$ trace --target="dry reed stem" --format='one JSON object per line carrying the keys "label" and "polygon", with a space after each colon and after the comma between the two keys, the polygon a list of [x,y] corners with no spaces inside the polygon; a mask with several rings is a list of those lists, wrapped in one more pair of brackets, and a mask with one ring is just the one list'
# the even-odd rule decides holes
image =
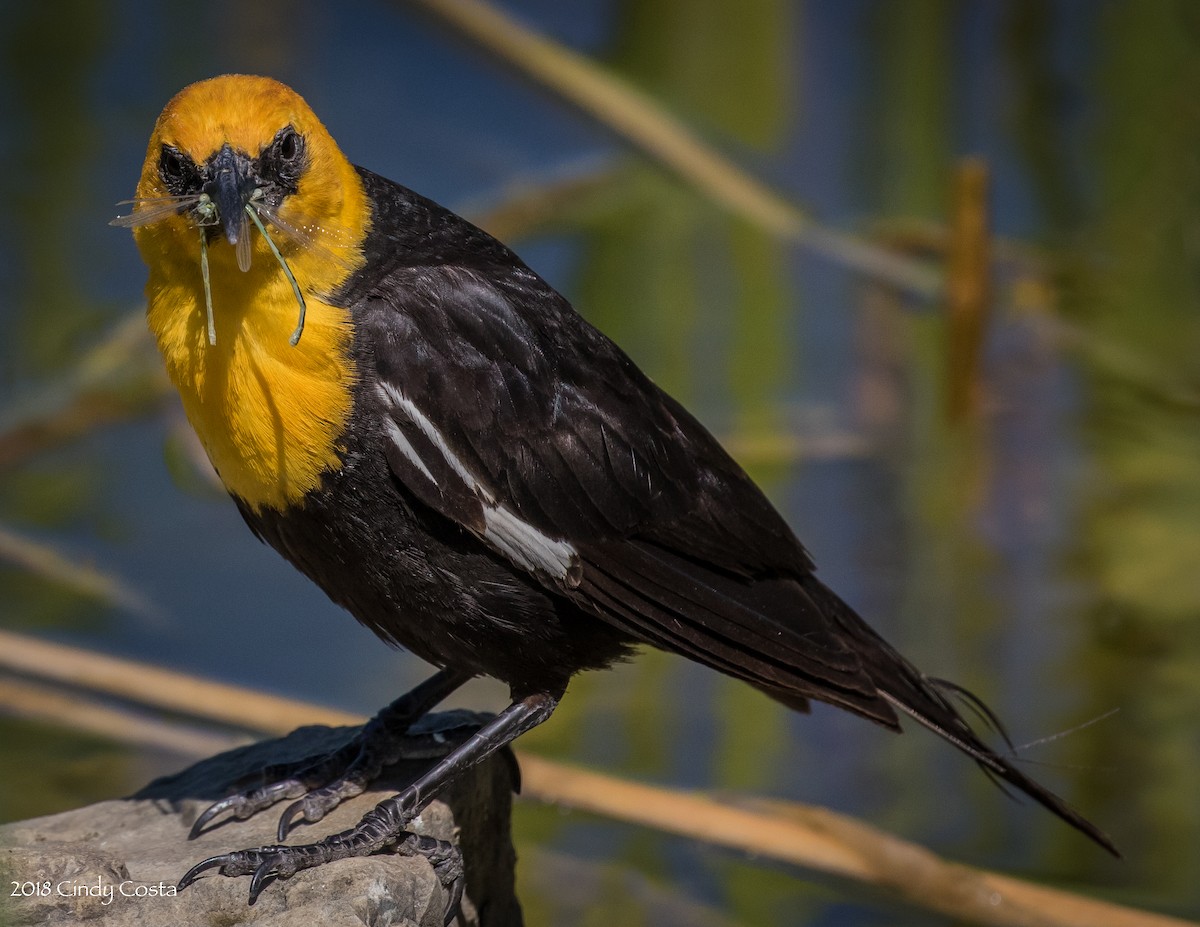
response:
{"label": "dry reed stem", "polygon": [[[833,812],[792,803],[757,800],[733,801],[621,780],[612,776],[572,767],[520,752],[524,796],[601,815],[886,888],[908,902],[982,924],[1028,927],[1189,927],[1189,922],[1123,907],[942,860],[929,851]],[[271,734],[284,734],[303,724],[349,725],[365,721],[359,716],[0,630],[0,669],[82,688],[160,709]],[[22,684],[0,688],[0,706],[6,692],[17,692],[21,713],[121,738],[120,718],[101,709],[80,710],[76,699],[48,700],[35,688]]]}
{"label": "dry reed stem", "polygon": [[991,298],[991,234],[989,218],[989,174],[987,166],[980,158],[968,158],[958,165],[953,179],[950,246],[947,265],[946,297],[947,329],[947,418],[953,423],[975,420],[981,409],[983,356]]}
{"label": "dry reed stem", "polygon": [[566,99],[732,211],[774,234],[795,240],[837,262],[880,279],[911,294],[929,299],[941,290],[941,274],[922,263],[888,251],[864,239],[818,225],[794,205],[709,146],[647,94],[585,56],[578,54],[529,28],[483,0],[409,0],[450,25],[455,30]]}

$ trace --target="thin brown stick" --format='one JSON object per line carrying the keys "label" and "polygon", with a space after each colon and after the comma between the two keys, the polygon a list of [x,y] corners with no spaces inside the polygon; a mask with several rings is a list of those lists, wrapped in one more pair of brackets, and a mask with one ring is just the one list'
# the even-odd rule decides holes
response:
{"label": "thin brown stick", "polygon": [[[1099,901],[941,860],[929,851],[827,810],[782,802],[719,800],[708,796],[640,784],[554,762],[520,752],[524,796],[581,810],[887,888],[908,902],[982,924],[1048,927],[1197,927],[1187,922]],[[365,720],[356,715],[177,673],[142,663],[101,655],[0,630],[0,668],[75,686],[208,720],[279,735],[303,724],[356,725]],[[78,713],[73,701],[42,701],[37,715],[58,722],[121,737],[120,725],[93,711]],[[31,713],[37,700],[24,691],[23,712]]]}
{"label": "thin brown stick", "polygon": [[1190,922],[1128,908],[944,860],[924,848],[827,809],[787,802],[756,799],[736,802],[635,783],[522,754],[522,783],[538,800],[626,820],[667,832],[886,888],[906,902],[980,924],[1037,927],[1196,927]]}
{"label": "thin brown stick", "polygon": [[510,242],[553,228],[567,215],[595,201],[612,185],[619,175],[610,164],[581,173],[540,182],[519,179],[505,188],[499,198],[485,203],[468,204],[460,210],[465,217],[501,241]]}
{"label": "thin brown stick", "polygon": [[124,421],[141,411],[131,403],[119,401],[108,395],[79,395],[61,408],[40,418],[33,418],[15,425],[0,434],[0,469],[11,467],[47,449],[93,431],[100,427]]}
{"label": "thin brown stick", "polygon": [[100,702],[92,695],[83,695],[13,677],[0,677],[0,704],[5,712],[21,717],[58,724],[121,743],[157,750],[164,750],[186,757],[198,759],[250,743],[248,736],[193,729]]}
{"label": "thin brown stick", "polygon": [[[104,338],[56,378],[31,395],[0,409],[0,469],[13,466],[44,450],[108,424],[131,418],[167,396],[170,387],[157,362],[142,311],[124,316]],[[133,377],[145,377],[145,389],[130,389]]]}
{"label": "thin brown stick", "polygon": [[113,657],[0,630],[0,667],[10,671],[83,688],[172,712],[267,734],[283,735],[306,723],[337,726],[362,724],[365,719],[355,714],[300,702],[189,675],[139,662]]}
{"label": "thin brown stick", "polygon": [[23,535],[0,524],[0,561],[12,564],[78,593],[128,610],[147,618],[155,618],[158,612],[141,594],[118,578],[91,565],[77,562],[54,547]]}
{"label": "thin brown stick", "polygon": [[980,410],[982,394],[982,362],[991,297],[991,247],[988,199],[989,173],[986,164],[979,158],[969,158],[959,164],[954,174],[951,211],[951,231],[946,284],[947,342],[947,417],[952,424],[976,419]]}

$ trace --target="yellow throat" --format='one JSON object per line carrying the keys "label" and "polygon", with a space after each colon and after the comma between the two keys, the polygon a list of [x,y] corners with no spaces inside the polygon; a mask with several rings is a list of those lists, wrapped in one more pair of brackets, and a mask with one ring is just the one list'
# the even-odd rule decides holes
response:
{"label": "yellow throat", "polygon": [[319,485],[323,474],[340,466],[339,443],[351,410],[355,371],[351,354],[352,330],[349,311],[326,300],[363,261],[362,245],[370,220],[369,204],[358,174],[302,98],[282,84],[265,78],[231,75],[190,85],[169,102],[155,125],[137,192],[139,204],[169,195],[160,162],[165,145],[202,166],[226,145],[256,159],[284,127],[291,126],[303,140],[305,163],[294,190],[275,209],[280,229],[268,229],[305,295],[308,319],[295,347],[288,340],[297,323],[298,302],[288,279],[262,235],[253,231],[250,269],[239,270],[233,246],[220,236],[211,236],[207,247],[216,343],[210,345],[201,262],[201,227],[190,210],[134,227],[135,240],[150,272],[146,288],[148,322],[191,423],[226,488],[255,510],[293,506]]}

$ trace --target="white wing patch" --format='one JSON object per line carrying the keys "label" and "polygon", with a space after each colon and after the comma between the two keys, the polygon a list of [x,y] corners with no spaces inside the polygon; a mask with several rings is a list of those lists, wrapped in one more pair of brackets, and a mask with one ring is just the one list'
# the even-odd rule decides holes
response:
{"label": "white wing patch", "polygon": [[484,505],[485,526],[484,538],[503,554],[529,570],[541,570],[570,585],[578,585],[579,560],[575,548],[566,541],[551,538],[520,518],[504,506]]}
{"label": "white wing patch", "polygon": [[[435,446],[447,463],[462,480],[465,484],[484,498],[485,494],[480,486],[461,461],[451,450],[438,430],[409,399],[389,384],[380,384],[379,390],[393,407],[411,421]],[[432,479],[428,469],[416,456],[411,444],[405,438],[403,445],[398,444],[402,452],[416,465]]]}
{"label": "white wing patch", "polygon": [[[449,468],[483,504],[484,530],[481,537],[494,549],[527,571],[546,574],[570,586],[579,585],[579,554],[569,542],[551,537],[521,518],[509,508],[495,500],[491,494],[472,474],[450,447],[436,427],[410,399],[390,384],[382,383],[377,386],[377,392],[392,412],[409,421],[426,437]],[[385,416],[384,422],[387,435],[399,451],[436,486],[437,480],[402,429],[391,416]]]}
{"label": "white wing patch", "polygon": [[436,479],[421,459],[401,429],[391,417],[385,417],[384,423],[391,440],[406,458],[415,466],[433,483],[437,485]]}

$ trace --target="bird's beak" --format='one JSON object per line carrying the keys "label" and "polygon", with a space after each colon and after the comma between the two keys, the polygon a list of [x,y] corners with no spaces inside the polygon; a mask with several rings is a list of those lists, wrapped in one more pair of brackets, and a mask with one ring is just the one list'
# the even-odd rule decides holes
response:
{"label": "bird's beak", "polygon": [[209,179],[203,189],[217,209],[219,221],[227,241],[234,246],[249,232],[245,208],[256,188],[257,183],[249,157],[234,150],[227,142],[209,162]]}

